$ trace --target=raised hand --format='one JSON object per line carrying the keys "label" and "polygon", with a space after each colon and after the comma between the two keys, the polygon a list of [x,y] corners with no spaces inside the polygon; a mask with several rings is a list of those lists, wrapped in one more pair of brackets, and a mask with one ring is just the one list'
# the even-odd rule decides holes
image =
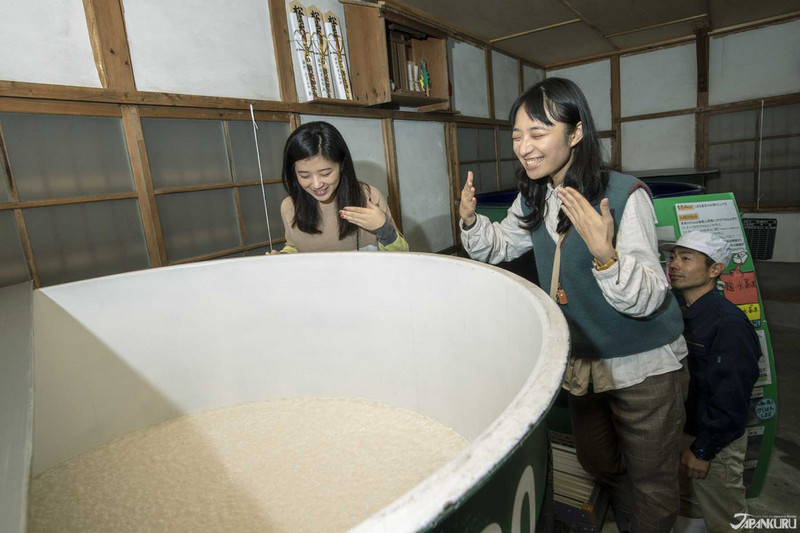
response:
{"label": "raised hand", "polygon": [[346,220],[368,231],[373,232],[383,226],[387,219],[386,215],[383,210],[369,199],[367,199],[367,207],[361,208],[362,207],[347,206],[339,211],[340,216]]}
{"label": "raised hand", "polygon": [[604,264],[611,260],[614,256],[613,238],[614,234],[614,220],[610,212],[608,198],[602,198],[600,206],[600,215],[595,209],[580,193],[571,187],[559,187],[557,191],[562,202],[562,209],[572,223],[573,228],[577,231],[598,263]]}
{"label": "raised hand", "polygon": [[475,189],[473,185],[473,173],[469,171],[464,188],[462,189],[459,207],[459,215],[466,226],[470,226],[475,222],[476,218],[475,212],[476,208]]}

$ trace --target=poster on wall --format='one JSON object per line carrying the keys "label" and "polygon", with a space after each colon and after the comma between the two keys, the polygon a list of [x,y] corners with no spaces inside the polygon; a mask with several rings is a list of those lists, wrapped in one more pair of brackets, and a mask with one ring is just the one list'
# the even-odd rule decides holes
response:
{"label": "poster on wall", "polygon": [[[758,335],[762,353],[759,363],[759,377],[751,396],[750,411],[746,425],[748,440],[744,477],[748,498],[758,497],[763,487],[774,441],[777,424],[777,389],[774,362],[767,321],[764,315],[755,269],[733,193],[714,194],[655,199],[654,204],[658,221],[657,232],[659,242],[674,241],[686,232],[695,231],[709,232],[725,240],[731,245],[733,256],[720,277],[717,287],[726,299],[738,306],[748,316]],[[661,259],[665,268],[668,257],[666,253]]]}

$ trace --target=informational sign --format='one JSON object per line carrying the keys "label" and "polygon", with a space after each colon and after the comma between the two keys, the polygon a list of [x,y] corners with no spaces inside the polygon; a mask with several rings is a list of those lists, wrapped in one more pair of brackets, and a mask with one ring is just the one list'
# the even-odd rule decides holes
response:
{"label": "informational sign", "polygon": [[[744,477],[748,498],[757,497],[760,493],[765,481],[776,431],[778,411],[774,361],[766,318],[764,314],[753,261],[733,193],[717,194],[654,199],[654,204],[658,222],[657,233],[659,241],[674,241],[686,232],[699,231],[711,233],[725,240],[731,245],[733,256],[720,277],[717,287],[727,299],[742,309],[753,325],[759,338],[762,355],[759,361],[759,377],[750,399],[750,412],[746,423],[748,440]],[[661,257],[665,267],[667,258]]]}

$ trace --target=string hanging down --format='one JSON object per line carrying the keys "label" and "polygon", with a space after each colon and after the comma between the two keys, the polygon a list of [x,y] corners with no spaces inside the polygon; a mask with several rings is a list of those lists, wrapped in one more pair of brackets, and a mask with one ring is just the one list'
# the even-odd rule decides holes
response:
{"label": "string hanging down", "polygon": [[253,133],[255,145],[261,189],[264,206],[267,230],[268,234],[270,253],[273,251],[272,239],[270,226],[270,222],[267,203],[261,162],[257,132],[258,128],[255,118],[253,105],[250,103],[250,111],[253,128]]}

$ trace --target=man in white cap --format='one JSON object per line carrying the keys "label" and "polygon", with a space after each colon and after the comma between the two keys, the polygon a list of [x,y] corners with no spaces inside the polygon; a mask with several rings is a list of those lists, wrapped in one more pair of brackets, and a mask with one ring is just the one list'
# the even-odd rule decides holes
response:
{"label": "man in white cap", "polygon": [[711,233],[691,232],[680,237],[677,242],[661,244],[661,249],[671,252],[668,267],[670,282],[682,307],[685,328],[684,334],[689,350],[688,360],[690,383],[686,406],[685,440],[681,457],[682,489],[681,515],[699,519],[699,510],[709,532],[731,531],[731,524],[739,524],[735,514],[747,512],[743,479],[743,465],[747,442],[745,427],[752,390],[759,373],[757,360],[760,356],[760,345],[752,325],[745,314],[716,290],[716,281],[731,259],[731,251],[727,242]]}

